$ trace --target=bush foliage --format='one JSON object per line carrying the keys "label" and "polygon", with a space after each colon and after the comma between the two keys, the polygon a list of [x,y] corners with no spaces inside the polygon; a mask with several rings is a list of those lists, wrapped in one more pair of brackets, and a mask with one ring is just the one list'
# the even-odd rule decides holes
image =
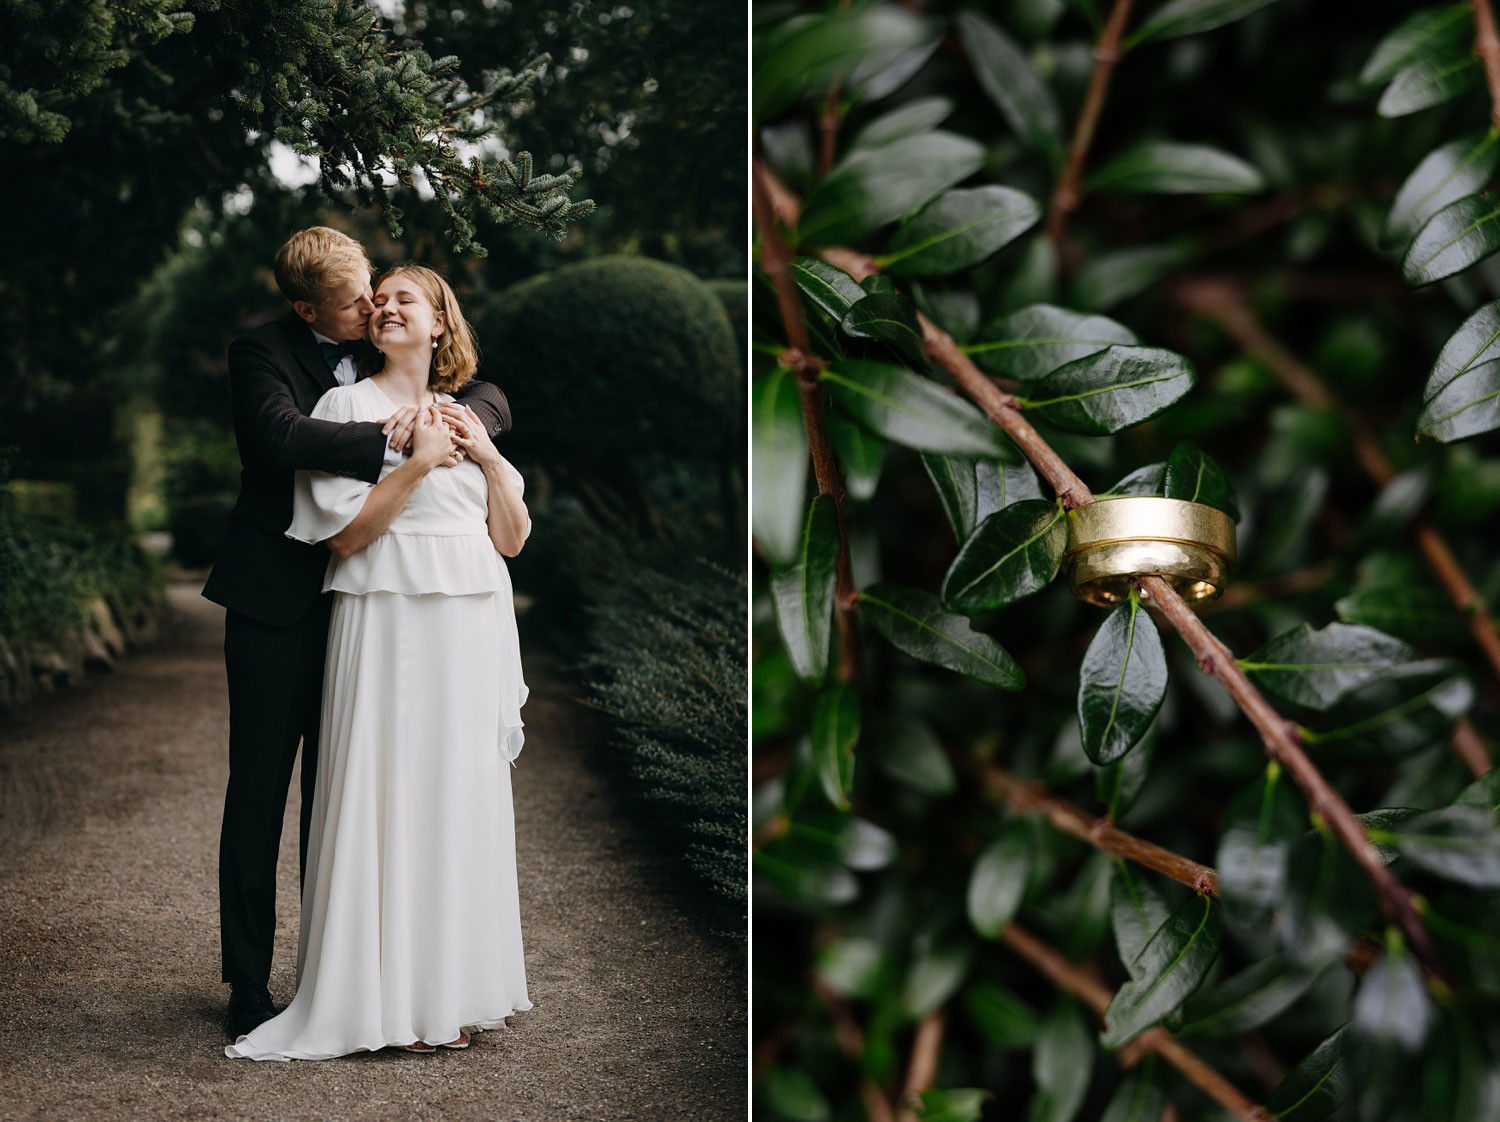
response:
{"label": "bush foliage", "polygon": [[[1489,30],[1490,0],[1417,10],[1391,3],[1322,10],[1299,0],[1104,3],[759,5],[753,52],[759,271],[752,314],[755,573],[753,658],[756,1114],[765,1119],[1340,1119],[1397,1122],[1495,1117],[1500,1110],[1500,827],[1495,745],[1500,659],[1492,613],[1500,578],[1490,523],[1500,502],[1495,209],[1486,191],[1500,158],[1500,45]],[[1213,504],[1237,519],[1239,566],[1226,594],[1195,617],[1149,580],[1108,611],[1079,602],[1061,576],[1070,510],[1102,496],[1154,494]]]}

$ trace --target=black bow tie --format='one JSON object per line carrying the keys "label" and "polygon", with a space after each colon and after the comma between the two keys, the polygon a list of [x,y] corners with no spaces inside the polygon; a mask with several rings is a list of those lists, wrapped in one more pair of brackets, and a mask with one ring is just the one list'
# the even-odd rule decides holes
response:
{"label": "black bow tie", "polygon": [[318,344],[330,371],[335,370],[343,357],[357,358],[362,348],[363,344],[361,340],[354,340],[343,343],[334,343],[319,341]]}

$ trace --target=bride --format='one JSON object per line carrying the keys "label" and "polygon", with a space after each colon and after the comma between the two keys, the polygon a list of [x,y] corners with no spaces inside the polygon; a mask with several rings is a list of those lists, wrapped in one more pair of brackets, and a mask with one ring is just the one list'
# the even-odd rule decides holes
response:
{"label": "bride", "polygon": [[384,469],[378,484],[299,470],[290,538],[327,542],[333,552],[324,587],[334,592],[321,720],[321,743],[302,904],[295,997],[287,1009],[226,1048],[226,1055],[260,1060],[321,1059],[392,1046],[423,1052],[468,1047],[471,1029],[503,1028],[505,1017],[529,1008],[520,929],[509,768],[522,746],[523,682],[509,575],[499,555],[516,556],[530,531],[521,476],[494,448],[478,419],[449,394],[474,376],[478,355],[450,285],[429,268],[400,265],[377,280],[368,337],[384,357],[370,377],[327,392],[311,415],[335,421],[384,419],[406,405],[420,408],[410,459]]}

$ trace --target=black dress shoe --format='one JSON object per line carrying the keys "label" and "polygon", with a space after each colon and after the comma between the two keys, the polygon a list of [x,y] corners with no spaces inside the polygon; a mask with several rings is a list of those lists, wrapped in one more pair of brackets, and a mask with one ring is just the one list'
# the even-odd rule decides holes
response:
{"label": "black dress shoe", "polygon": [[228,1006],[227,1027],[232,1040],[251,1032],[257,1027],[277,1014],[266,985],[233,985]]}

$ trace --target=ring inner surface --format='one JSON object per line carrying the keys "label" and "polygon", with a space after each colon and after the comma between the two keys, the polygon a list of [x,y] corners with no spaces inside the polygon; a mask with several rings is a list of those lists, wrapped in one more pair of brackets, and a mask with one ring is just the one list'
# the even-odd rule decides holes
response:
{"label": "ring inner surface", "polygon": [[1214,551],[1194,544],[1172,541],[1131,540],[1104,543],[1081,549],[1065,561],[1072,589],[1082,599],[1101,606],[1117,604],[1128,598],[1133,576],[1158,575],[1168,580],[1187,602],[1203,602],[1214,599],[1221,593],[1228,574],[1227,560]]}

